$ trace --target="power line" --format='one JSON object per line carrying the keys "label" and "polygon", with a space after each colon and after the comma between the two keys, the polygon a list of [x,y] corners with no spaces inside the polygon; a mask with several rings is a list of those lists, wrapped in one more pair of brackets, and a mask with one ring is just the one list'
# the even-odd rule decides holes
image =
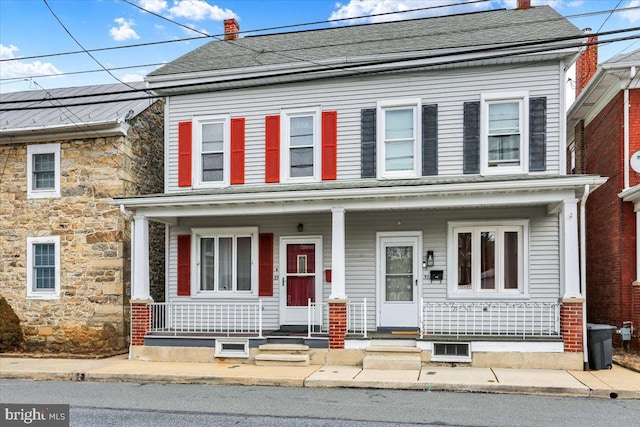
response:
{"label": "power line", "polygon": [[[56,77],[73,75],[82,74],[87,74],[99,72],[104,72],[104,69],[96,69],[92,70],[88,70],[69,72],[54,74],[56,73],[48,74],[44,74],[31,76],[17,77],[0,78],[0,83],[5,82],[13,82],[22,81],[35,78]],[[130,69],[137,68],[152,67],[166,64],[163,62],[161,63],[142,64],[136,65],[119,67],[115,67],[107,68],[111,71]]]}
{"label": "power line", "polygon": [[[507,52],[489,54],[475,58],[472,61],[477,61],[500,58],[513,55],[520,56],[535,53],[541,53],[558,49],[585,46],[584,42],[580,41],[560,46],[548,46],[540,48],[525,50],[517,53]],[[430,64],[399,65],[393,70],[388,69],[377,71],[356,71],[351,75],[376,74],[422,68],[428,68],[471,61],[467,58],[461,59],[445,60]],[[441,55],[427,55],[417,58],[398,59],[382,61],[354,64],[348,67],[336,67],[340,69],[355,68],[370,65],[378,65],[394,63],[400,63],[422,59],[443,58],[451,56],[477,52],[463,51]],[[619,41],[640,39],[640,34],[606,40],[601,40],[585,44],[606,44]],[[12,111],[19,111],[37,109],[59,108],[57,106],[43,105],[44,106],[5,108],[0,108],[1,112]],[[77,106],[92,105],[110,102],[119,102],[123,100],[102,100],[98,101],[79,102],[65,105],[69,106]],[[176,89],[184,87],[194,87],[211,85],[211,82],[195,83],[163,87],[163,89]],[[244,77],[226,80],[223,83],[230,83],[250,80],[254,77]],[[54,100],[84,98],[92,95],[58,97]],[[0,104],[13,104],[23,102],[33,102],[33,99],[26,101],[2,101]],[[149,96],[127,98],[127,100],[139,100],[157,98]],[[298,75],[303,73],[297,72],[286,72],[277,75],[279,76]],[[486,48],[482,50],[488,53],[503,49]],[[548,43],[529,43],[529,47],[535,47]],[[508,47],[527,47],[525,43],[521,43],[517,46]],[[323,79],[332,78],[333,76],[317,77],[317,79]],[[204,91],[196,89],[188,93],[196,93]],[[131,91],[119,91],[112,94],[133,92]],[[331,67],[325,67],[326,71]],[[640,29],[639,27],[632,30]],[[135,91],[142,92],[142,90]]]}
{"label": "power line", "polygon": [[[64,52],[0,59],[0,62],[16,61],[20,61],[32,59],[40,59],[50,57],[80,54],[91,52],[97,52],[142,47],[188,41],[200,40],[210,38],[219,38],[224,36],[224,34],[212,35],[200,32],[201,36],[151,42],[99,48]],[[238,33],[254,33],[305,26],[317,25],[341,21],[362,19],[385,15],[405,13],[445,7],[459,6],[471,4],[478,2],[485,2],[491,0],[477,0],[473,2],[449,4],[409,10],[368,15],[363,15],[350,18],[342,18],[338,20],[328,20],[286,25],[252,30],[241,31]],[[556,20],[570,19],[593,16],[607,13],[611,14],[640,9],[640,6],[636,6],[619,9],[609,9],[600,11],[588,12],[560,17]],[[127,1],[123,0],[127,3],[146,12],[195,32],[199,32],[192,28],[176,22],[162,16],[149,11]],[[348,42],[344,44],[353,44],[353,42]]]}
{"label": "power line", "polygon": [[98,61],[91,53],[87,51],[84,47],[72,34],[66,27],[55,13],[48,4],[47,0],[43,0],[43,1],[47,8],[69,36],[73,39],[76,44],[85,52],[102,68],[112,77],[117,81],[133,89],[136,89],[131,86],[123,82],[119,79]]}

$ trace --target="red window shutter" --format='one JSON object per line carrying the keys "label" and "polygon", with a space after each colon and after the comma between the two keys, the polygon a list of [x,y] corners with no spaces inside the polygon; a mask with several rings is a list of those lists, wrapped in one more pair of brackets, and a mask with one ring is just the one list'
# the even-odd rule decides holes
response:
{"label": "red window shutter", "polygon": [[191,235],[177,235],[177,296],[189,296],[191,292],[190,285],[190,262],[191,248],[190,250],[191,239]]}
{"label": "red window shutter", "polygon": [[244,184],[245,164],[245,118],[233,118],[231,121],[231,167],[230,171],[231,175],[231,184]]}
{"label": "red window shutter", "polygon": [[259,296],[273,296],[273,233],[261,233],[259,236]]}
{"label": "red window shutter", "polygon": [[265,116],[265,182],[270,183],[275,183],[279,182],[280,162],[280,116]]}
{"label": "red window shutter", "polygon": [[191,186],[192,180],[192,122],[180,122],[178,125],[178,184],[180,187]]}
{"label": "red window shutter", "polygon": [[337,177],[337,111],[327,111],[322,113],[322,180],[335,180]]}

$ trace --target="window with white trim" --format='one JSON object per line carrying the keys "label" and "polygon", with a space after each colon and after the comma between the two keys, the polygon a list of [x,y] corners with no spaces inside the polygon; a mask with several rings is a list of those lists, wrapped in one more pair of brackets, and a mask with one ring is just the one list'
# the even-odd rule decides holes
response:
{"label": "window with white trim", "polygon": [[455,222],[449,223],[449,239],[450,255],[449,268],[451,279],[449,290],[452,295],[492,294],[497,295],[521,295],[526,293],[528,248],[528,223],[525,219],[521,221],[491,222],[479,223]]}
{"label": "window with white trim", "polygon": [[31,237],[27,238],[27,297],[31,299],[60,299],[60,236],[50,236],[48,237]]}
{"label": "window with white trim", "polygon": [[257,293],[258,263],[258,230],[254,226],[234,229],[226,228],[212,228],[192,229],[193,235],[195,252],[194,257],[196,272],[193,276],[197,278],[193,294],[239,295],[238,294],[252,295]]}
{"label": "window with white trim", "polygon": [[60,144],[56,143],[50,144],[35,144],[27,146],[27,198],[45,198],[60,197]]}
{"label": "window with white trim", "polygon": [[421,146],[419,137],[421,133],[420,113],[420,99],[411,100],[383,101],[377,103],[378,128],[377,133],[378,169],[378,178],[413,178],[421,176]]}
{"label": "window with white trim", "polygon": [[206,188],[213,187],[228,186],[230,179],[230,116],[225,115],[221,116],[207,116],[194,119],[194,153],[193,158],[194,172],[194,188]]}
{"label": "window with white trim", "polygon": [[321,112],[319,107],[314,108],[286,110],[282,110],[281,131],[282,135],[281,164],[281,179],[286,182],[305,181],[319,181],[321,176]]}
{"label": "window with white trim", "polygon": [[489,174],[522,173],[528,172],[528,93],[524,92],[496,94],[482,94],[481,99],[481,174]]}

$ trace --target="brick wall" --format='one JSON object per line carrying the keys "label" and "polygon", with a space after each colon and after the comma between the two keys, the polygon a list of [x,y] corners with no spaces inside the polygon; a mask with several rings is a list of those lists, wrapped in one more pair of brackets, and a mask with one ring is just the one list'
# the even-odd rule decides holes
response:
{"label": "brick wall", "polygon": [[[631,284],[636,279],[635,262],[636,231],[634,207],[629,203],[625,203],[617,196],[624,187],[624,120],[624,94],[620,92],[584,129],[586,168],[583,172],[608,177],[608,181],[590,195],[587,205],[587,309],[588,322],[601,323],[622,327],[622,322],[632,319],[632,293]],[[631,131],[634,146],[640,148],[640,138],[637,131]],[[620,345],[619,335],[614,333],[614,345]],[[637,107],[632,122],[639,121]],[[637,92],[633,97],[636,106],[639,99]]]}

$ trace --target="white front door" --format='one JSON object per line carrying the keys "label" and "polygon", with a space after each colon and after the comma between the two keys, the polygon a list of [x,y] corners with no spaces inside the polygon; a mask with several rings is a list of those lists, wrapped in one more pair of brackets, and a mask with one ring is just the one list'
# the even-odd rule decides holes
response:
{"label": "white front door", "polygon": [[378,233],[377,267],[378,271],[377,278],[379,316],[377,321],[379,327],[417,328],[419,320],[419,304],[421,245],[421,233]]}
{"label": "white front door", "polygon": [[[322,237],[281,237],[280,242],[280,270],[281,274],[280,311],[280,325],[297,325],[308,324],[308,301],[315,302],[322,302]],[[316,325],[320,322],[321,307],[317,307],[316,312]]]}

